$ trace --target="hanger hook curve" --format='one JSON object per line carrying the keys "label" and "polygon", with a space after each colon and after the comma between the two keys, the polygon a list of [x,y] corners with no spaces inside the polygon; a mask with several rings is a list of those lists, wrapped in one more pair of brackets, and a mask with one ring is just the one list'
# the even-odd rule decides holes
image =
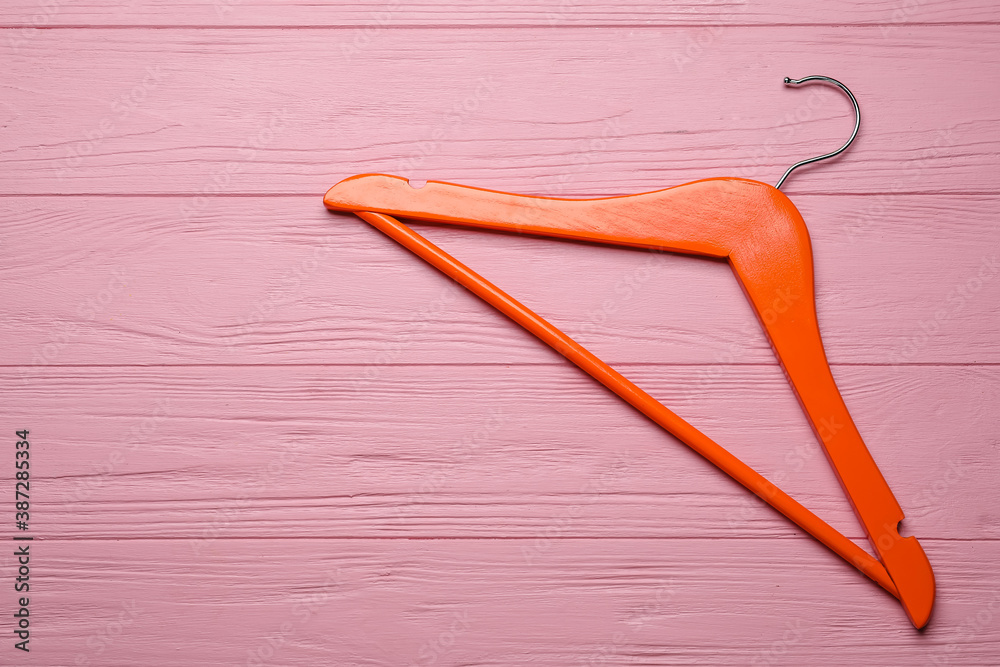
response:
{"label": "hanger hook curve", "polygon": [[783,81],[787,85],[797,85],[813,81],[820,81],[838,86],[849,97],[853,105],[855,113],[855,123],[853,131],[850,137],[844,145],[835,151],[815,157],[803,160],[792,165],[784,174],[775,186],[776,190],[780,188],[792,171],[807,164],[834,157],[847,149],[856,138],[860,125],[860,110],[856,98],[844,84],[830,77],[814,75],[795,80],[785,76]]}

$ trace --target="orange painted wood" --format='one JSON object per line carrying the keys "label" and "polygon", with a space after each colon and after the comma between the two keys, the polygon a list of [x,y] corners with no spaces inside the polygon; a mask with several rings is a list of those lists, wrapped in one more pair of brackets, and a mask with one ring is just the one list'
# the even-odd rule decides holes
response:
{"label": "orange painted wood", "polygon": [[[598,200],[569,200],[520,196],[433,182],[416,191],[402,178],[371,174],[348,179],[331,188],[323,199],[328,209],[351,210],[512,318],[706,458],[900,598],[911,622],[919,629],[927,623],[934,604],[934,577],[926,556],[914,537],[902,538],[897,531],[904,514],[856,429],[829,370],[816,321],[811,248],[802,217],[784,194],[766,184],[739,179],[704,180],[653,193]],[[843,536],[783,492],[550,324],[385,213],[439,222],[727,258],[745,290],[854,507],[889,576]]]}

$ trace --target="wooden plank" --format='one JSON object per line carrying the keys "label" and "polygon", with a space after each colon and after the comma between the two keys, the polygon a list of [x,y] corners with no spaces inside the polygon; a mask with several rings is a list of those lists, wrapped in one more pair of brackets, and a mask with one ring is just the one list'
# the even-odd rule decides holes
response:
{"label": "wooden plank", "polygon": [[[19,384],[17,369],[3,369],[4,386],[19,388],[5,402],[9,428],[30,429],[33,443],[32,472],[39,485],[32,525],[44,536],[64,538],[193,538],[204,548],[222,539],[290,533],[310,537],[518,537],[543,541],[548,537],[766,537],[800,534],[793,526],[572,366],[391,366],[369,380],[362,366],[307,366],[128,368],[48,368]],[[845,400],[907,516],[904,528],[923,538],[1000,538],[997,451],[988,445],[999,426],[1000,372],[996,367],[860,366],[836,369]],[[775,367],[623,367],[622,372],[849,536],[864,539],[834,475],[780,371]]]}
{"label": "wooden plank", "polygon": [[921,0],[917,2],[838,0],[817,5],[805,5],[787,0],[750,1],[688,0],[684,2],[599,2],[595,0],[561,0],[554,2],[531,0],[494,4],[480,2],[448,4],[426,0],[404,3],[397,0],[359,0],[349,3],[275,2],[271,0],[215,0],[208,2],[136,0],[125,5],[107,0],[71,5],[56,1],[10,0],[0,11],[0,25],[26,27],[127,25],[156,26],[362,26],[369,29],[359,34],[359,41],[384,29],[406,26],[519,26],[530,25],[717,26],[845,24],[878,26],[888,32],[908,24],[994,22],[1000,20],[996,5],[982,0]]}
{"label": "wooden plank", "polygon": [[[6,316],[0,320],[6,363],[28,367],[88,364],[263,364],[286,363],[387,365],[421,363],[549,363],[561,359],[496,312],[352,216],[326,213],[317,197],[231,197],[214,200],[201,217],[185,220],[177,214],[184,197],[0,197],[0,216],[4,221],[0,288]],[[794,197],[811,229],[817,268],[818,309],[827,352],[833,363],[999,363],[996,302],[1000,297],[995,196],[876,197],[803,195]],[[703,259],[425,226],[423,232],[612,363],[774,363],[774,357],[746,300],[726,264]]]}
{"label": "wooden plank", "polygon": [[[31,590],[33,647],[17,664],[137,665],[179,661],[187,665],[515,665],[733,664],[770,665],[828,664],[833,653],[845,664],[863,664],[877,645],[880,665],[941,664],[990,664],[1000,637],[1000,576],[992,565],[1000,556],[998,542],[927,541],[929,556],[938,565],[939,601],[929,628],[921,634],[910,628],[896,601],[811,542],[798,540],[561,540],[546,558],[526,564],[518,540],[384,540],[288,539],[283,532],[274,539],[222,541],[196,557],[185,540],[49,540],[32,544],[33,561],[45,575],[44,584]],[[865,627],[864,641],[845,634],[845,627]]]}
{"label": "wooden plank", "polygon": [[[347,6],[246,0],[91,2],[13,0],[0,7],[0,290],[4,426],[32,431],[32,653],[2,648],[0,662],[33,665],[338,665],[995,664],[1000,637],[998,399],[997,323],[999,7],[981,0],[778,2],[432,4],[359,1]],[[786,188],[810,225],[815,247],[821,325],[844,398],[907,516],[902,532],[919,536],[936,571],[937,609],[927,632],[913,632],[894,600],[572,367],[358,221],[322,211],[318,197],[333,181],[357,172],[382,171],[534,194],[596,196],[655,189],[708,176],[745,176],[773,183],[789,163],[840,145],[850,126],[847,102],[820,89],[783,90],[780,78],[811,73],[838,76],[860,97],[865,121],[857,145],[837,161],[796,173]],[[719,262],[425,227],[427,234],[554,321],[861,544],[861,531],[729,271]],[[0,578],[11,582],[16,564],[10,550],[0,556]],[[11,480],[0,475],[0,496],[12,497]],[[11,614],[15,592],[0,600]]]}
{"label": "wooden plank", "polygon": [[[997,105],[981,91],[1000,81],[1000,33],[993,26],[906,26],[885,36],[877,26],[730,29],[695,49],[688,28],[403,29],[382,31],[363,48],[352,50],[352,30],[158,30],[153,42],[147,29],[57,30],[18,45],[0,42],[6,98],[1,106],[0,193],[188,194],[183,216],[197,216],[219,194],[274,193],[319,194],[342,177],[376,170],[420,179],[436,178],[509,191],[556,195],[603,195],[650,190],[705,177],[742,175],[774,183],[789,164],[840,145],[850,131],[850,106],[838,92],[819,85],[792,91],[781,86],[782,77],[822,71],[845,81],[860,98],[866,123],[856,147],[833,163],[794,175],[787,192],[852,192],[900,194],[906,192],[994,192],[1000,183]],[[967,72],[976,71],[978,86],[968,86]]]}

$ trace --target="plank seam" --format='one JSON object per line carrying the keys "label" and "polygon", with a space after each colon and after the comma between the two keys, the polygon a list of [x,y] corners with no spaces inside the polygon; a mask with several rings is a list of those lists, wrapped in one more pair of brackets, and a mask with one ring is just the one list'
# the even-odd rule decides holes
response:
{"label": "plank seam", "polygon": [[[280,30],[477,30],[570,29],[604,28],[615,29],[652,29],[661,30],[665,28],[687,29],[709,27],[769,29],[774,28],[865,28],[876,29],[895,24],[889,20],[882,22],[852,23],[835,22],[825,23],[735,23],[726,21],[685,23],[664,22],[656,23],[602,22],[598,23],[568,22],[560,24],[542,23],[514,23],[504,24],[476,23],[424,24],[416,23],[389,25],[374,23],[336,24],[319,25],[313,24],[256,24],[252,25],[160,24],[65,24],[37,27],[32,22],[0,24],[0,30],[21,30],[26,29],[49,30]],[[928,27],[999,26],[1000,21],[958,21],[918,22],[906,22],[906,27]]]}

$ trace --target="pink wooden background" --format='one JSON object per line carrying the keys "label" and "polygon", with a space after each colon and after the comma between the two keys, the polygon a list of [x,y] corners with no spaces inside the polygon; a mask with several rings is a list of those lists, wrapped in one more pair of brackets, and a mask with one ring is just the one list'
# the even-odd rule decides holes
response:
{"label": "pink wooden background", "polygon": [[[986,0],[599,2],[595,1],[277,3],[272,0],[5,1],[0,9],[0,279],[3,400],[0,418],[0,526],[11,545],[14,429],[29,428],[33,445],[31,654],[13,649],[13,549],[0,549],[0,663],[32,665],[374,665],[993,664],[1000,662],[1000,338],[997,334],[1000,178],[1000,8]],[[917,634],[892,598],[542,345],[357,219],[322,209],[325,188],[356,172],[386,172],[524,193],[588,196],[634,193],[713,176],[744,176],[774,183],[789,163],[839,146],[852,125],[848,101],[826,87],[785,88],[782,76],[831,75],[851,86],[862,104],[863,126],[856,145],[835,161],[797,171],[784,187],[811,227],[820,318],[832,368],[853,415],[936,570],[939,600],[928,630]],[[865,547],[861,531],[727,266],[697,259],[423,226],[428,236],[547,317]]]}

